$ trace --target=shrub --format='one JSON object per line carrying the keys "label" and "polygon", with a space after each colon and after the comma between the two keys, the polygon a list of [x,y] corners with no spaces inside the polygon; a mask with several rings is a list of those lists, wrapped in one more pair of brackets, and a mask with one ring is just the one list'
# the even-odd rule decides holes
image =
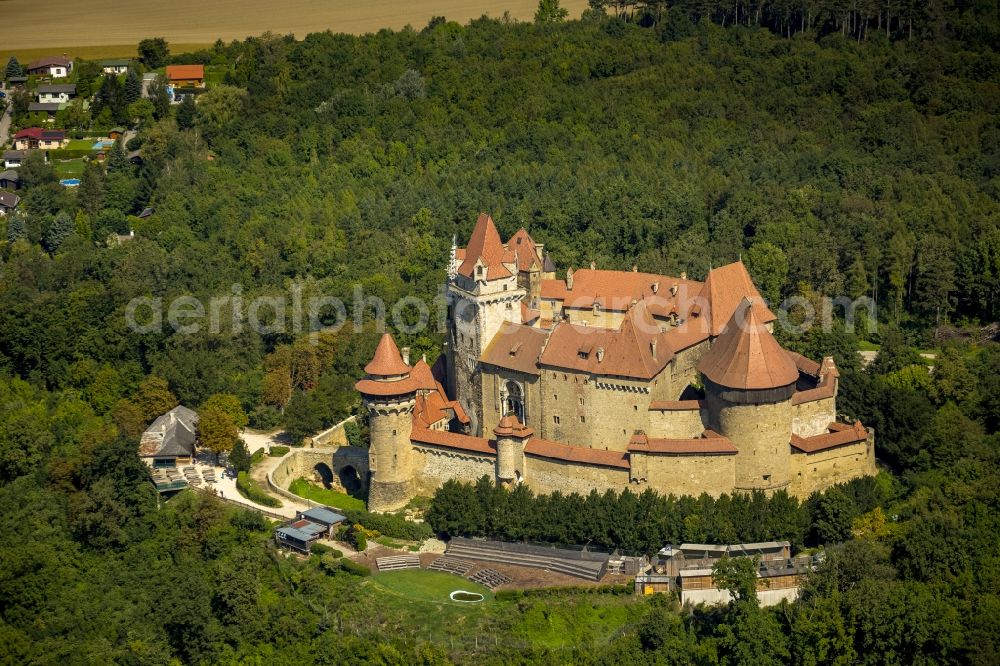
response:
{"label": "shrub", "polygon": [[339,550],[330,546],[316,542],[311,544],[310,551],[313,554],[323,555],[324,554],[329,554],[335,558],[339,558],[343,556],[343,553]]}
{"label": "shrub", "polygon": [[260,448],[252,454],[251,459],[251,466],[255,465],[262,461],[266,454],[264,448]]}
{"label": "shrub", "polygon": [[247,499],[261,505],[271,507],[281,507],[282,503],[277,499],[263,492],[250,477],[249,477],[246,472],[238,472],[236,485],[239,492]]}
{"label": "shrub", "polygon": [[342,512],[351,523],[357,523],[369,530],[373,530],[392,538],[416,541],[424,540],[433,536],[433,532],[428,524],[408,521],[402,516],[391,514],[377,514],[361,511],[346,510]]}
{"label": "shrub", "polygon": [[288,446],[271,446],[269,454],[272,457],[280,457],[286,455],[290,450]]}
{"label": "shrub", "polygon": [[355,531],[353,534],[353,542],[355,547],[359,552],[364,551],[367,547],[367,538],[363,532],[359,531]]}
{"label": "shrub", "polygon": [[340,564],[343,570],[353,575],[362,576],[368,576],[372,574],[368,567],[345,558],[340,560]]}

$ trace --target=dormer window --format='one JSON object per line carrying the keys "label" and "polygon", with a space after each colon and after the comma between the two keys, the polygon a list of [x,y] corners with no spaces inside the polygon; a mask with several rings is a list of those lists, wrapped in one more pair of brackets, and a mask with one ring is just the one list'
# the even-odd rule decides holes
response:
{"label": "dormer window", "polygon": [[480,265],[479,264],[476,269],[477,278],[483,278],[484,276],[484,267]]}
{"label": "dormer window", "polygon": [[594,301],[593,308],[593,314],[596,315],[600,314],[601,308],[599,303],[595,302]]}

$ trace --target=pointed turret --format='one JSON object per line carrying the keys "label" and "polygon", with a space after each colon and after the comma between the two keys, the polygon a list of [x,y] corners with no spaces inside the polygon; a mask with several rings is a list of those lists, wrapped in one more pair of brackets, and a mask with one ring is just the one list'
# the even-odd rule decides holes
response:
{"label": "pointed turret", "polygon": [[792,384],[798,379],[798,371],[794,362],[769,332],[750,299],[744,298],[721,333],[715,340],[698,365],[698,370],[706,377],[717,385],[731,389],[748,390],[774,389]]}
{"label": "pointed turret", "polygon": [[497,444],[497,477],[499,482],[505,484],[516,484],[524,480],[524,470],[525,466],[524,449],[527,442],[534,434],[533,429],[521,423],[517,416],[511,413],[504,416],[494,430]]}

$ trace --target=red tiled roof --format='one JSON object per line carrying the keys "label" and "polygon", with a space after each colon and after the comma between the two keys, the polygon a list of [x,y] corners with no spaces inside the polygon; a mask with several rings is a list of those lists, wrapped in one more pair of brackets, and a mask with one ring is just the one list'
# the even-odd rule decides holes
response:
{"label": "red tiled roof", "polygon": [[702,400],[674,400],[672,401],[651,401],[648,410],[651,411],[684,411],[699,410],[705,407],[706,403]]}
{"label": "red tiled roof", "polygon": [[481,356],[481,361],[495,366],[533,375],[539,375],[538,361],[549,335],[547,330],[509,322],[504,322]]}
{"label": "red tiled roof", "polygon": [[820,373],[820,364],[802,355],[790,350],[785,350],[797,368],[801,373],[815,377],[818,377]]}
{"label": "red tiled roof", "polygon": [[777,318],[767,307],[752,281],[742,261],[733,263],[710,271],[701,291],[700,301],[710,307],[711,331],[712,337],[720,335],[744,299],[749,299],[753,304],[754,313],[763,324],[773,321]]}
{"label": "red tiled roof", "polygon": [[410,436],[411,441],[421,444],[428,444],[448,448],[492,455],[496,453],[495,444],[486,438],[475,437],[454,432],[432,430],[424,428],[414,427]]}
{"label": "red tiled roof", "polygon": [[830,449],[840,446],[866,441],[868,437],[868,432],[859,420],[853,426],[836,423],[831,423],[829,427],[830,432],[805,438],[792,434],[791,439],[791,446],[808,454]]}
{"label": "red tiled roof", "polygon": [[392,376],[410,373],[410,368],[404,361],[390,333],[384,333],[376,349],[372,360],[364,368],[365,372],[374,376]]}
{"label": "red tiled roof", "polygon": [[508,414],[503,417],[493,432],[498,437],[514,437],[522,439],[530,437],[534,434],[533,429],[521,423],[519,419],[514,414]]}
{"label": "red tiled roof", "polygon": [[424,359],[420,359],[415,363],[410,371],[410,375],[419,389],[430,390],[435,390],[437,386],[437,382],[434,377],[431,369]]}
{"label": "red tiled roof", "polygon": [[674,308],[688,301],[700,293],[702,286],[700,282],[680,278],[640,272],[588,269],[579,269],[573,273],[573,288],[568,289],[564,280],[542,280],[542,297],[563,301],[565,307],[585,309],[592,308],[595,303],[605,310],[624,312],[636,301],[649,300],[647,305],[654,314],[667,314]]}
{"label": "red tiled roof", "polygon": [[531,438],[526,444],[524,450],[526,454],[569,462],[630,469],[627,453],[619,451],[613,451],[575,446],[538,438]]}
{"label": "red tiled roof", "polygon": [[411,377],[406,377],[401,379],[393,381],[381,381],[365,378],[358,381],[355,385],[355,390],[364,395],[380,397],[399,396],[413,393],[419,389]]}
{"label": "red tiled roof", "polygon": [[556,279],[542,279],[540,289],[541,298],[552,300],[564,300],[567,294],[566,285],[564,280]]}
{"label": "red tiled roof", "polygon": [[[650,379],[658,374],[673,357],[673,352],[665,333],[660,332],[660,326],[650,315],[641,301],[628,311],[618,330],[584,326],[561,321],[553,330],[539,360],[542,365],[575,370],[605,376],[617,376]],[[599,359],[599,349],[603,349],[603,358]]]}
{"label": "red tiled roof", "polygon": [[168,80],[204,79],[204,65],[170,65],[166,67],[166,73]]}
{"label": "red tiled roof", "polygon": [[522,323],[529,324],[540,318],[540,311],[537,309],[532,309],[528,307],[526,303],[523,300],[520,304],[521,318]]}
{"label": "red tiled roof", "polygon": [[458,273],[468,278],[475,278],[475,270],[477,262],[481,261],[486,269],[486,280],[510,277],[511,273],[504,265],[505,258],[508,252],[504,247],[492,218],[487,213],[480,213],[476,224],[464,253],[463,261],[458,268]]}
{"label": "red tiled roof", "polygon": [[538,256],[535,242],[524,228],[521,228],[511,237],[507,244],[507,248],[514,253],[517,263],[517,267],[519,271],[542,270],[541,262]]}
{"label": "red tiled roof", "polygon": [[799,378],[798,370],[790,357],[769,332],[758,316],[758,310],[745,298],[724,329],[698,364],[697,369],[711,381],[727,388],[750,390],[778,388],[794,383]]}
{"label": "red tiled roof", "polygon": [[653,454],[678,455],[736,455],[739,451],[728,438],[719,435],[713,431],[707,430],[701,438],[668,439],[650,438],[643,434],[634,435],[630,440],[628,450],[638,452]]}
{"label": "red tiled roof", "polygon": [[15,134],[14,141],[24,138],[39,140],[44,130],[38,127],[31,127],[23,129]]}

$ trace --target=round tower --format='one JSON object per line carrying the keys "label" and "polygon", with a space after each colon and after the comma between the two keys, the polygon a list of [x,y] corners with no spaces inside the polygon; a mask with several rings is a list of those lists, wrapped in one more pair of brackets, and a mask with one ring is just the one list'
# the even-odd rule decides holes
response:
{"label": "round tower", "polygon": [[797,367],[789,355],[771,335],[748,299],[744,299],[724,329],[698,364],[698,369],[703,376],[710,420],[714,429],[731,440],[739,451],[735,461],[735,486],[737,490],[757,490],[772,491],[787,487],[791,480],[791,457],[790,442],[793,417],[791,400],[798,377]]}
{"label": "round tower", "polygon": [[392,337],[387,332],[381,339],[371,362],[365,366],[366,377],[356,384],[356,388],[362,395],[364,405],[368,412],[370,433],[369,463],[370,475],[368,505],[369,511],[382,512],[395,510],[404,507],[412,497],[413,457],[410,439],[417,386]]}
{"label": "round tower", "polygon": [[533,429],[522,424],[514,414],[508,414],[502,418],[500,422],[493,432],[496,437],[497,447],[497,480],[499,484],[507,486],[514,485],[524,480],[524,448],[527,441],[533,434]]}

